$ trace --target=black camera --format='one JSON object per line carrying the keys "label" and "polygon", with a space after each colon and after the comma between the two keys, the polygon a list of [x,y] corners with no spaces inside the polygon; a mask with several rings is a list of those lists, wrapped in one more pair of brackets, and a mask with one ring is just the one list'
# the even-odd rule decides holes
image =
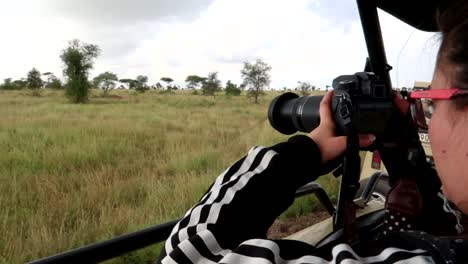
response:
{"label": "black camera", "polygon": [[[359,133],[371,133],[375,135],[380,135],[385,133],[388,125],[388,121],[392,115],[394,109],[391,89],[386,88],[385,83],[378,78],[375,74],[367,72],[360,72],[353,75],[346,75],[340,76],[334,79],[332,85],[334,89],[334,93],[332,101],[332,112],[336,126],[336,130],[337,135],[348,135],[352,132]],[[286,93],[275,98],[270,105],[268,112],[268,117],[271,125],[278,131],[284,134],[290,135],[298,131],[305,132],[310,132],[320,124],[319,106],[323,96],[306,96],[300,97],[296,94],[292,93]]]}

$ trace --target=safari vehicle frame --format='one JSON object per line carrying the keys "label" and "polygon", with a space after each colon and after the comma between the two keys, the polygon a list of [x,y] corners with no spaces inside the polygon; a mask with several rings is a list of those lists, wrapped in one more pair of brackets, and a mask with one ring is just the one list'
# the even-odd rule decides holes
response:
{"label": "safari vehicle frame", "polygon": [[[418,29],[425,31],[437,31],[436,22],[434,16],[437,7],[440,1],[432,0],[415,0],[411,2],[400,0],[356,0],[369,55],[366,65],[366,71],[373,72],[385,81],[387,87],[392,87],[389,72],[392,68],[388,65],[378,16],[377,8],[381,9]],[[165,240],[169,235],[172,229],[179,220],[175,220],[170,222],[119,236],[112,239],[81,247],[73,250],[30,262],[35,264],[56,263],[94,263],[104,261],[124,254],[134,250],[140,249]],[[298,190],[295,195],[299,196],[314,193],[330,214],[336,214],[337,211],[320,185],[316,183],[310,183]],[[387,175],[380,173],[376,173],[369,178],[359,200],[363,206],[369,200],[379,179]],[[383,210],[369,214],[359,221],[358,227],[365,230],[375,228],[374,224],[381,220],[383,215]],[[339,234],[335,233],[318,243],[323,245],[335,239]],[[396,165],[391,162],[385,164],[391,173],[391,167]],[[340,196],[344,193],[341,188]]]}

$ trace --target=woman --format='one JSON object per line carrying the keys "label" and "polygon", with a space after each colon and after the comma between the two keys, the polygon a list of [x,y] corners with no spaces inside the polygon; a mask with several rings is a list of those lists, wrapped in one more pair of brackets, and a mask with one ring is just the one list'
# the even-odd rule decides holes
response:
{"label": "woman", "polygon": [[[334,136],[335,125],[330,112],[331,91],[324,97],[320,106],[321,124],[307,136],[294,136],[287,141],[268,148],[255,147],[250,150],[247,156],[237,162],[220,175],[202,198],[175,227],[166,243],[160,258],[160,263],[342,263],[395,263],[468,263],[467,250],[462,250],[465,243],[463,239],[444,238],[439,235],[460,235],[463,231],[460,221],[461,213],[452,207],[447,198],[464,213],[468,215],[468,141],[466,134],[468,125],[468,4],[458,0],[438,15],[439,28],[442,34],[442,41],[431,86],[432,91],[447,90],[450,94],[441,97],[431,92],[426,93],[426,97],[435,98],[435,109],[430,123],[429,132],[436,169],[442,183],[444,196],[439,192],[425,193],[425,205],[435,216],[426,215],[415,232],[409,225],[401,232],[392,232],[376,240],[364,242],[352,247],[346,244],[340,244],[331,249],[319,250],[303,242],[290,240],[266,240],[266,232],[275,219],[292,204],[296,189],[319,176],[318,171],[343,153],[346,147],[346,138]],[[408,103],[397,96],[395,103],[402,113],[408,113]],[[372,145],[374,136],[360,136],[360,146]],[[433,222],[444,218],[447,222]]]}

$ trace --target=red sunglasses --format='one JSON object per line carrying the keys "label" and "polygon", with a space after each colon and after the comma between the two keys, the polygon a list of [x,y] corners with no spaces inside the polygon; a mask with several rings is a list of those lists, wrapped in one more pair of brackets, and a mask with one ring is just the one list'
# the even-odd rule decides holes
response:
{"label": "red sunglasses", "polygon": [[434,110],[434,104],[433,100],[451,100],[459,97],[468,95],[468,90],[462,90],[457,88],[441,89],[431,89],[430,87],[426,90],[414,91],[409,93],[408,98],[410,103],[410,107],[412,118],[416,125],[423,129],[427,130]]}

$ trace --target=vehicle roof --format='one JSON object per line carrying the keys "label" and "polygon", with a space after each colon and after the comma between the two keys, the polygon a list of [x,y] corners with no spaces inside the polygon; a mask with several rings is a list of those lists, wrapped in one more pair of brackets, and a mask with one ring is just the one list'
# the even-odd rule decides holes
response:
{"label": "vehicle roof", "polygon": [[444,0],[367,0],[370,1],[377,1],[377,7],[383,10],[399,19],[408,24],[420,30],[434,32],[438,31],[436,16],[437,9],[439,8],[443,9],[448,1]]}
{"label": "vehicle roof", "polygon": [[429,87],[430,86],[430,82],[420,81],[415,81],[414,84],[414,89],[425,89]]}

